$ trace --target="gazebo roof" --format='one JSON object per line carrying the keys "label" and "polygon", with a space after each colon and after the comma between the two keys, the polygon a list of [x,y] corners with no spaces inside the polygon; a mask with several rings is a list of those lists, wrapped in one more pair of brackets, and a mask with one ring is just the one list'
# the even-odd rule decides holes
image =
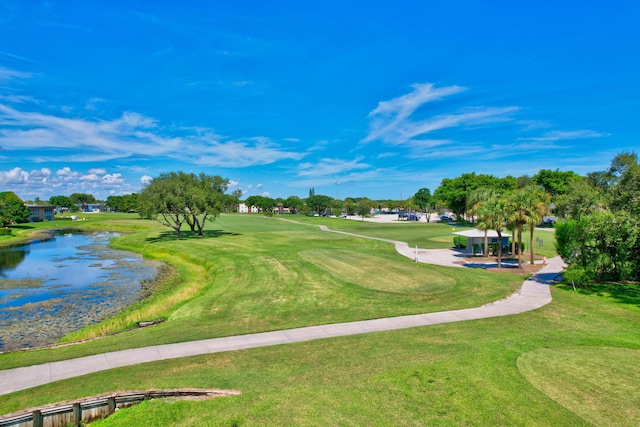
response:
{"label": "gazebo roof", "polygon": [[[453,234],[462,236],[467,237],[477,238],[481,237],[484,238],[485,232],[482,230],[474,228],[475,229],[463,230],[465,231],[454,232]],[[495,230],[487,230],[487,237],[492,238],[496,238],[499,236]],[[506,233],[502,233],[501,237],[511,237],[511,234]]]}

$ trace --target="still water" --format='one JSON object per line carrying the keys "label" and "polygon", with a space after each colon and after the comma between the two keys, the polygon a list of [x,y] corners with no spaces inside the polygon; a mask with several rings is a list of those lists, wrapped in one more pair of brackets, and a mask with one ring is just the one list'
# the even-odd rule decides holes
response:
{"label": "still water", "polygon": [[84,234],[66,232],[47,240],[35,242],[25,246],[0,249],[0,351],[14,350],[51,344],[64,335],[114,314],[148,294],[151,282],[155,279],[160,263],[149,261],[133,253],[107,248],[108,240],[118,235],[113,233]]}

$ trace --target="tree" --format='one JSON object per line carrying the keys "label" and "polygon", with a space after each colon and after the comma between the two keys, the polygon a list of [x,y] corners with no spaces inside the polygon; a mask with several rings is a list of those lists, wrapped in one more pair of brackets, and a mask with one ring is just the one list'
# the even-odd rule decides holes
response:
{"label": "tree", "polygon": [[28,221],[30,214],[30,210],[16,194],[10,191],[0,193],[0,223],[3,227],[13,223],[20,223]]}
{"label": "tree", "polygon": [[483,219],[483,222],[487,228],[495,230],[498,236],[498,257],[497,255],[498,268],[501,268],[502,246],[502,230],[507,220],[508,212],[508,207],[505,199],[499,195],[495,194],[483,203],[480,209],[480,215]]}
{"label": "tree", "polygon": [[428,188],[420,188],[413,197],[414,202],[425,215],[427,222],[430,222],[431,215],[435,208],[434,198]]}
{"label": "tree", "polygon": [[[485,211],[482,210],[482,206],[490,199],[496,196],[496,192],[490,188],[479,188],[471,192],[467,200],[467,209],[476,223],[477,228],[484,231],[484,256],[489,257],[488,238],[487,233],[489,229],[493,229],[488,217],[484,218]],[[476,215],[477,217],[477,221],[475,221]]]}
{"label": "tree", "polygon": [[[631,155],[627,153],[623,153],[614,159],[611,169],[618,173],[617,178],[617,182],[611,194],[611,207],[615,212],[623,211],[627,211],[637,216],[640,216],[640,164],[637,163],[635,154]],[[624,159],[618,159],[621,155]]]}
{"label": "tree", "polygon": [[[521,218],[525,223],[529,230],[529,240],[530,262],[533,266],[534,260],[534,248],[533,244],[535,227],[542,222],[544,215],[548,212],[548,208],[550,201],[550,195],[544,192],[540,187],[533,186],[522,188],[521,204],[520,206],[523,210],[523,214]],[[521,246],[521,239],[520,235],[518,240]]]}
{"label": "tree", "polygon": [[159,177],[155,178],[143,189],[138,198],[140,212],[144,212],[153,217],[161,216],[159,222],[175,230],[177,238],[181,238],[181,227],[186,222],[190,225],[193,231],[197,231],[198,235],[202,235],[206,220],[217,217],[222,208],[223,194],[227,187],[229,181],[218,176],[209,176],[203,173],[198,176],[181,172],[162,173]]}
{"label": "tree", "polygon": [[559,253],[568,266],[564,278],[583,284],[604,280],[638,280],[638,252],[640,227],[636,218],[627,212],[613,214],[609,211],[596,213],[576,219],[570,219],[556,225],[556,246]]}
{"label": "tree", "polygon": [[[228,180],[218,176],[211,176],[201,173],[197,176],[194,174],[184,174],[180,177],[186,181],[189,188],[189,193],[187,199],[188,203],[184,212],[188,212],[186,219],[189,224],[194,224],[199,236],[203,235],[204,226],[207,220],[215,219],[224,208],[224,193],[228,186]],[[190,227],[194,232],[194,226]]]}
{"label": "tree", "polygon": [[74,193],[69,196],[73,205],[79,206],[80,210],[85,211],[86,209],[86,205],[92,203],[96,203],[96,199],[93,195],[84,193]]}
{"label": "tree", "polygon": [[284,206],[289,208],[292,213],[296,213],[297,212],[301,209],[304,204],[303,200],[296,196],[289,196],[283,203]]}
{"label": "tree", "polygon": [[306,199],[306,203],[311,209],[313,211],[321,215],[325,210],[331,206],[332,198],[328,196],[322,195],[315,195],[315,194]]}
{"label": "tree", "polygon": [[128,195],[118,196],[112,195],[107,197],[105,201],[105,205],[114,211],[119,212],[132,212],[136,210],[138,205],[137,198],[137,193],[133,193]]}
{"label": "tree", "polygon": [[504,178],[500,178],[490,175],[470,173],[465,173],[454,179],[443,178],[440,186],[434,191],[434,197],[445,204],[448,208],[454,211],[459,219],[465,216],[467,205],[467,198],[471,192],[479,188],[491,188],[497,191],[508,191],[517,188],[517,179],[510,176]]}
{"label": "tree", "polygon": [[261,197],[260,197],[258,206],[267,216],[271,217],[273,214],[273,210],[277,205],[275,199],[269,197],[263,196]]}
{"label": "tree", "polygon": [[541,186],[550,194],[554,197],[558,195],[563,194],[567,191],[569,184],[572,180],[580,179],[579,175],[572,171],[560,171],[557,168],[555,171],[548,169],[543,169],[533,176],[533,181],[537,184]]}
{"label": "tree", "polygon": [[368,198],[363,198],[358,201],[358,203],[356,209],[356,214],[362,217],[363,220],[371,215],[371,211],[372,203]]}
{"label": "tree", "polygon": [[533,233],[535,230],[536,226],[542,222],[542,218],[547,214],[549,208],[549,204],[551,200],[551,196],[538,187],[528,187],[525,189],[526,211],[526,224],[529,229],[529,262],[533,265],[534,252],[533,245]]}
{"label": "tree", "polygon": [[589,184],[588,180],[580,177],[569,182],[564,193],[556,197],[555,204],[557,212],[564,218],[569,218],[578,219],[582,216],[589,215],[594,212],[603,210],[605,206],[605,197],[602,190]]}
{"label": "tree", "polygon": [[49,204],[58,208],[68,208],[68,209],[73,211],[77,210],[77,208],[72,201],[69,196],[57,195],[59,196],[54,196],[50,197],[49,201]]}

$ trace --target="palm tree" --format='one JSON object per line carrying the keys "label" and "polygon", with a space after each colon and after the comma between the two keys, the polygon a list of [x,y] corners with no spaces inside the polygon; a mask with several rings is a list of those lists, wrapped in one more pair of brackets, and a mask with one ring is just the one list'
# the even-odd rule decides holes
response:
{"label": "palm tree", "polygon": [[489,257],[488,240],[487,231],[493,227],[487,222],[483,216],[482,206],[488,200],[496,195],[495,190],[488,188],[479,188],[470,193],[470,194],[467,198],[467,211],[471,216],[472,218],[476,218],[475,223],[476,221],[475,227],[484,231],[484,256]]}
{"label": "palm tree", "polygon": [[544,215],[547,213],[550,200],[550,195],[544,191],[539,187],[533,186],[523,188],[524,197],[526,208],[526,224],[529,228],[530,234],[529,244],[530,252],[530,263],[534,264],[534,254],[533,239],[535,227],[542,222]]}
{"label": "palm tree", "polygon": [[501,268],[502,246],[502,230],[507,221],[508,215],[508,208],[506,199],[496,194],[484,202],[481,207],[479,213],[488,229],[492,229],[496,231],[498,236],[498,268]]}
{"label": "palm tree", "polygon": [[[510,194],[509,201],[509,216],[510,222],[514,227],[517,235],[518,253],[518,266],[522,267],[522,233],[524,226],[528,223],[529,219],[528,200],[529,200],[527,187]],[[517,239],[514,238],[514,244]]]}

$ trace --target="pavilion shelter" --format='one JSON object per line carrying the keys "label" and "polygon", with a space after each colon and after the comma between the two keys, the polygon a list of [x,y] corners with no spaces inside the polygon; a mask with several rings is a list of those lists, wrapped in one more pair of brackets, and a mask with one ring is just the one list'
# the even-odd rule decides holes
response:
{"label": "pavilion shelter", "polygon": [[[478,252],[482,252],[481,248],[484,244],[485,234],[485,230],[475,229],[471,229],[452,233],[455,235],[467,237],[467,249],[470,254],[474,255]],[[498,242],[498,233],[494,230],[487,230],[487,237],[489,245]],[[508,247],[511,234],[505,233],[501,233],[502,247]]]}

